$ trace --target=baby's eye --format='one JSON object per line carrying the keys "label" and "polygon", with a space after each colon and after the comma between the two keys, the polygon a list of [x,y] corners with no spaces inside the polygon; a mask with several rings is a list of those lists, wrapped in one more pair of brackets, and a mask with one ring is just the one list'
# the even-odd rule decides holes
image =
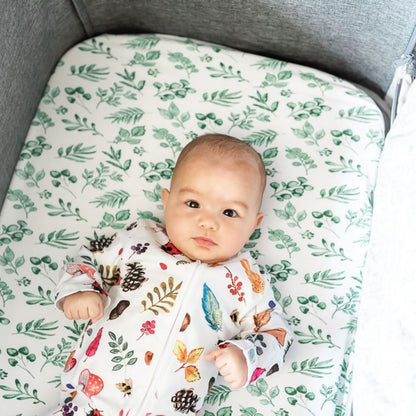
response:
{"label": "baby's eye", "polygon": [[191,200],[192,201],[187,201],[186,204],[188,207],[193,208],[199,208],[199,203],[195,201]]}
{"label": "baby's eye", "polygon": [[238,216],[237,212],[235,210],[231,209],[227,209],[223,211],[223,213],[225,216],[233,218]]}

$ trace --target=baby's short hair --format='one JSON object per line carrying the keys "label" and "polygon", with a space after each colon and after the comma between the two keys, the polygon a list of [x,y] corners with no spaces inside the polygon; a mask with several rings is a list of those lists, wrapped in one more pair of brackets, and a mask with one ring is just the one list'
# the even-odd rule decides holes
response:
{"label": "baby's short hair", "polygon": [[197,149],[200,150],[205,148],[207,150],[212,152],[217,155],[235,159],[237,162],[243,156],[254,161],[258,168],[261,179],[262,192],[264,191],[266,180],[266,172],[264,164],[260,155],[250,145],[239,139],[228,135],[215,133],[213,134],[207,134],[199,136],[186,145],[180,154],[176,163],[176,167],[178,167],[184,159],[185,159]]}

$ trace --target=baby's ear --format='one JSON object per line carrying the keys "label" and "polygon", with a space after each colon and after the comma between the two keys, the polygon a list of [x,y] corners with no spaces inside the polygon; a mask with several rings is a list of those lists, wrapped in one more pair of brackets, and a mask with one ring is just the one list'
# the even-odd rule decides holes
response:
{"label": "baby's ear", "polygon": [[161,196],[164,207],[165,209],[170,193],[170,192],[167,188],[163,188],[161,194]]}
{"label": "baby's ear", "polygon": [[258,227],[262,221],[264,217],[264,214],[262,213],[258,213],[256,223],[256,227]]}

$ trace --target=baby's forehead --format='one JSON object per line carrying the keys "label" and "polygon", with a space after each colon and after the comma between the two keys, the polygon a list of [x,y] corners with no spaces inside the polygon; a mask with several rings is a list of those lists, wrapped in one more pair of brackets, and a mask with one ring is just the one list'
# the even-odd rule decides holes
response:
{"label": "baby's forehead", "polygon": [[242,163],[255,165],[262,165],[261,159],[254,150],[245,148],[237,149],[233,147],[228,148],[223,146],[213,146],[208,143],[202,143],[185,154],[179,157],[176,168],[182,163],[190,161],[194,163],[202,163],[207,161],[213,164],[216,163],[220,164],[221,162],[225,164],[232,163]]}

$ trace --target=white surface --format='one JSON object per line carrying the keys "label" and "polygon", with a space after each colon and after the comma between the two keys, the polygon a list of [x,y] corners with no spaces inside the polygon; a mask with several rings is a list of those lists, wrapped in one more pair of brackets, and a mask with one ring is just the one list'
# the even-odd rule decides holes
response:
{"label": "white surface", "polygon": [[416,85],[414,81],[407,95],[407,101],[402,107],[387,137],[379,169],[379,174],[375,197],[373,225],[367,272],[363,290],[357,341],[357,351],[354,375],[354,416],[415,415],[414,395],[416,391],[416,116]]}

